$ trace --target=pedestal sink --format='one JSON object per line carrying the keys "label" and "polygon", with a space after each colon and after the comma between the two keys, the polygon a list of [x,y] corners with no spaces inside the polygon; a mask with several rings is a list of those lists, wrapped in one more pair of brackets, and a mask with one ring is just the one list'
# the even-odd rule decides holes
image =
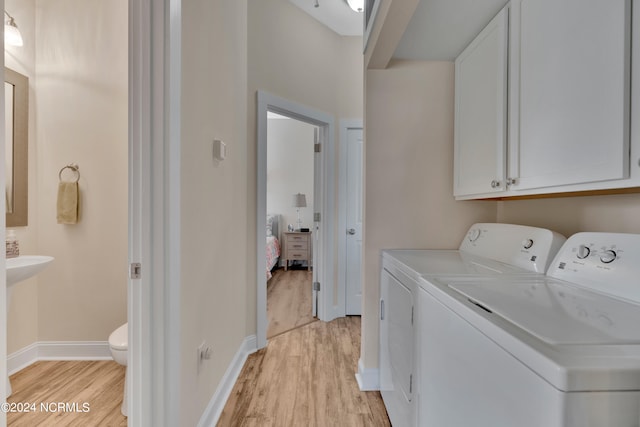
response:
{"label": "pedestal sink", "polygon": [[27,279],[42,271],[55,258],[48,256],[43,256],[29,255],[27,256],[21,256],[14,258],[10,258],[6,260],[6,275],[7,289],[19,282]]}
{"label": "pedestal sink", "polygon": [[[12,291],[15,284],[31,277],[37,274],[46,268],[47,265],[55,259],[49,256],[41,256],[29,255],[27,256],[21,256],[14,258],[10,258],[6,260],[6,274],[7,296],[7,311],[8,313],[11,300]],[[7,379],[7,396],[11,396],[11,387],[8,376]]]}

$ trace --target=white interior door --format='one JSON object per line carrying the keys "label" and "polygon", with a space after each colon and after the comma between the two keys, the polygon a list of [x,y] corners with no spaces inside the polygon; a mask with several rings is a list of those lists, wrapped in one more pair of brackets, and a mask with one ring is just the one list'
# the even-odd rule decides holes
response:
{"label": "white interior door", "polygon": [[347,130],[347,192],[346,215],[347,219],[346,267],[346,315],[361,315],[361,302],[362,296],[361,273],[362,233],[363,211],[363,187],[362,182],[363,172],[362,168],[363,146],[363,129],[351,128]]}

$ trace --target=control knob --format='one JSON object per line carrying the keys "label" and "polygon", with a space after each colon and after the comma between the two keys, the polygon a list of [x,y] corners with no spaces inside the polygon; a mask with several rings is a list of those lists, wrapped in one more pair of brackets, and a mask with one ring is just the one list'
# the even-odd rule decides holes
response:
{"label": "control knob", "polygon": [[600,258],[601,262],[605,263],[606,264],[613,262],[617,257],[617,253],[613,250],[604,250]]}
{"label": "control knob", "polygon": [[474,229],[468,232],[468,239],[470,242],[474,242],[480,237],[481,231],[478,229]]}
{"label": "control knob", "polygon": [[530,249],[533,245],[534,241],[531,239],[526,239],[524,240],[523,240],[522,244],[525,250],[526,249]]}
{"label": "control knob", "polygon": [[584,245],[581,245],[578,247],[577,258],[582,259],[584,259],[588,257],[591,251],[590,252],[590,248]]}

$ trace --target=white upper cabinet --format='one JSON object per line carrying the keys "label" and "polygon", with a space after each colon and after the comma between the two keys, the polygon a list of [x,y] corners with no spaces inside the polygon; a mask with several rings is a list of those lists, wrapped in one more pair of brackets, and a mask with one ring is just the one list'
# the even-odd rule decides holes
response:
{"label": "white upper cabinet", "polygon": [[631,0],[513,0],[474,40],[456,60],[454,195],[459,199],[503,197],[640,187],[640,120],[630,117],[631,107],[640,108],[640,35],[630,29],[640,26],[640,8],[631,9]]}
{"label": "white upper cabinet", "polygon": [[509,178],[517,178],[512,190],[518,190],[628,178],[629,171],[630,51],[630,5],[628,0],[519,0],[512,2],[514,9],[514,42],[519,41],[519,55],[513,58],[512,83],[513,105],[510,121],[513,131],[510,140],[511,148],[517,152],[518,164],[511,155]]}
{"label": "white upper cabinet", "polygon": [[455,62],[455,109],[454,196],[463,196],[503,191],[505,187],[507,129],[507,75],[508,43],[508,9],[504,8],[458,57]]}

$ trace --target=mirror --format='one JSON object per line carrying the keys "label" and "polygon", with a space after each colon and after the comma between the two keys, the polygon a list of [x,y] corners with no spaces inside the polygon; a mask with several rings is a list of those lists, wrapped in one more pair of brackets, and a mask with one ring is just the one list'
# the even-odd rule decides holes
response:
{"label": "mirror", "polygon": [[5,135],[6,189],[5,193],[6,207],[6,227],[27,226],[28,191],[28,77],[9,69],[5,67]]}

